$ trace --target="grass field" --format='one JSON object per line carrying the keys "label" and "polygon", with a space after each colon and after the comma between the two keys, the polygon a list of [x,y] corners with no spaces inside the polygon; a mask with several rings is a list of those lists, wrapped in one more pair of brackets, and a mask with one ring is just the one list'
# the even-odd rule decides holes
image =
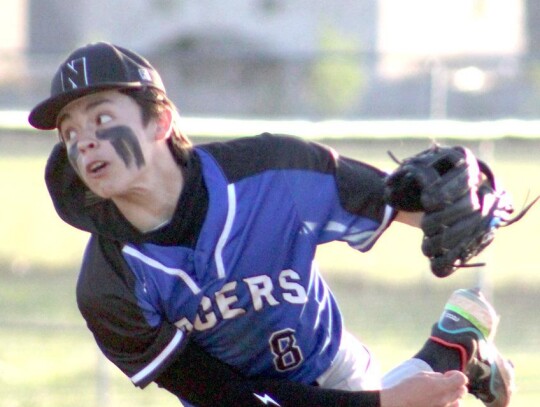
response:
{"label": "grass field", "polygon": [[[74,288],[78,263],[88,235],[63,224],[54,213],[43,183],[43,168],[52,139],[8,136],[0,136],[0,364],[0,407],[87,407],[137,406],[163,407],[179,405],[174,398],[154,387],[141,391],[136,389],[112,366],[101,358],[77,311],[74,298]],[[431,276],[419,248],[421,235],[415,230],[397,225],[392,227],[369,254],[355,253],[340,243],[322,246],[318,255],[322,269],[340,302],[349,328],[371,347],[385,370],[411,356],[425,340],[431,325],[437,318],[446,299],[453,289],[482,283],[502,317],[497,342],[502,352],[516,364],[518,391],[511,406],[528,407],[540,405],[540,315],[540,283],[538,241],[537,234],[540,229],[540,207],[533,209],[523,221],[499,232],[495,242],[482,257],[489,266],[476,270],[462,270],[446,280],[438,280]],[[518,208],[530,190],[532,195],[540,193],[540,165],[537,160],[538,142],[504,139],[487,148],[495,169],[514,196]],[[407,156],[426,146],[426,141],[354,144],[331,141],[340,152],[361,158],[361,152],[374,164],[384,167],[393,166],[385,153],[390,148],[399,157]],[[466,407],[482,405],[470,397],[465,403]],[[472,148],[486,149],[481,145],[471,143]]]}

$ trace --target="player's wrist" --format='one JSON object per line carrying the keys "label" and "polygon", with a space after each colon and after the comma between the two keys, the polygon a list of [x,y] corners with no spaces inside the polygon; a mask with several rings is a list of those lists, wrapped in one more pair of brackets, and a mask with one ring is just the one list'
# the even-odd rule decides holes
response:
{"label": "player's wrist", "polygon": [[400,396],[398,391],[396,391],[396,388],[392,387],[393,388],[382,389],[380,392],[380,404],[379,402],[380,407],[396,407],[403,406],[403,400],[400,400],[401,396]]}

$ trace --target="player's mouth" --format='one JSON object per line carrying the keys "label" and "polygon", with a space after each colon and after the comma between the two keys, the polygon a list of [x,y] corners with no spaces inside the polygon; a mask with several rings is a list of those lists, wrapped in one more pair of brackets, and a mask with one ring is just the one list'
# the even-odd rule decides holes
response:
{"label": "player's mouth", "polygon": [[85,170],[89,177],[98,177],[104,174],[106,169],[109,165],[107,162],[103,161],[94,161],[85,166]]}

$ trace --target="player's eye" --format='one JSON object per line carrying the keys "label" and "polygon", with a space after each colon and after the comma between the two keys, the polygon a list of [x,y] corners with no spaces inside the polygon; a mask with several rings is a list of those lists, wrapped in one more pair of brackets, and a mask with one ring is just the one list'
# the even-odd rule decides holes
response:
{"label": "player's eye", "polygon": [[99,114],[96,119],[96,121],[98,125],[102,125],[106,124],[111,121],[112,121],[112,117],[110,115],[106,114]]}
{"label": "player's eye", "polygon": [[67,143],[72,141],[76,139],[77,135],[77,132],[73,129],[68,129],[62,132],[62,137],[63,141]]}

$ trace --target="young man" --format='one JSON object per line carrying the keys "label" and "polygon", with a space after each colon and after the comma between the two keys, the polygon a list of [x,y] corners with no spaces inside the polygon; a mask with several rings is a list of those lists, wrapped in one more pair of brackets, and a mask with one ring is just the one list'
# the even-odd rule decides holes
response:
{"label": "young man", "polygon": [[61,140],[52,152],[46,169],[46,182],[58,214],[69,224],[91,233],[77,287],[78,306],[103,353],[141,388],[153,381],[192,405],[355,406],[456,407],[467,389],[490,406],[508,405],[511,368],[500,356],[492,343],[497,318],[493,309],[477,290],[460,290],[454,293],[421,352],[380,380],[375,361],[365,347],[346,333],[336,301],[313,262],[316,245],[338,239],[361,251],[368,251],[393,220],[418,225],[420,214],[394,211],[383,199],[385,173],[366,164],[341,156],[324,146],[288,136],[269,134],[194,147],[179,129],[177,111],[167,97],[160,76],[145,59],[128,50],[106,43],[95,43],[75,50],[61,65],[53,79],[50,98],[33,108],[28,121],[38,129],[58,129]]}

